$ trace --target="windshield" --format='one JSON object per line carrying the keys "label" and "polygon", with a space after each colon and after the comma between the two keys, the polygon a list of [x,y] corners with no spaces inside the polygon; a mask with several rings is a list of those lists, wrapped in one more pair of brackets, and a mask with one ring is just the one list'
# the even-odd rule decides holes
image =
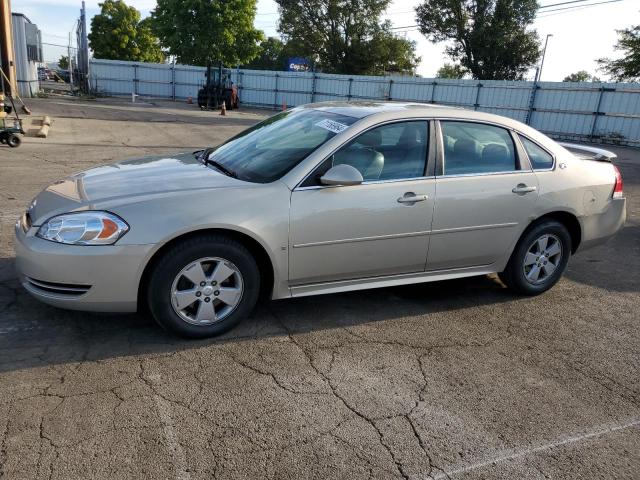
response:
{"label": "windshield", "polygon": [[213,165],[217,163],[241,179],[254,182],[267,183],[280,178],[320,146],[359,119],[318,110],[302,109],[286,111],[273,116],[242,132],[210,153],[208,159]]}

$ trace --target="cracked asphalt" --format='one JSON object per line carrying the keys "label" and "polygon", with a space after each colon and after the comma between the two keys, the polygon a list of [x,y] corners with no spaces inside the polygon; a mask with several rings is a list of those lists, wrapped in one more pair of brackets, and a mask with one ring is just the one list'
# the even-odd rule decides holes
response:
{"label": "cracked asphalt", "polygon": [[640,479],[640,150],[617,148],[629,206],[627,225],[612,242],[572,258],[566,277],[551,291],[534,299],[515,296],[489,277],[261,303],[251,318],[222,338],[188,342],[168,336],[146,317],[64,311],[38,303],[19,287],[14,270],[13,223],[42,187],[69,173],[114,160],[161,152],[183,151],[217,143],[269,113],[242,109],[223,117],[186,105],[167,102],[131,104],[120,100],[76,101],[55,97],[30,101],[34,115],[48,113],[55,118],[49,139],[26,138],[19,150],[0,147],[0,479],[396,479]]}

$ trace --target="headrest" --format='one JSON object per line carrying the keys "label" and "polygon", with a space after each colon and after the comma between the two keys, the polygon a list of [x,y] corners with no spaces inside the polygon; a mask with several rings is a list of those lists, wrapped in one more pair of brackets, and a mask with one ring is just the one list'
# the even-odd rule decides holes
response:
{"label": "headrest", "polygon": [[507,148],[503,145],[497,144],[489,144],[484,147],[482,154],[483,161],[497,160],[502,161],[509,158],[509,152]]}
{"label": "headrest", "polygon": [[374,148],[380,146],[382,142],[382,137],[380,129],[374,129],[369,131],[368,131],[363,134],[357,139],[357,143],[365,146]]}
{"label": "headrest", "polygon": [[477,144],[474,140],[470,139],[466,139],[462,138],[457,140],[454,146],[453,150],[455,154],[460,155],[475,155],[477,152]]}
{"label": "headrest", "polygon": [[400,138],[399,143],[402,146],[412,146],[418,141],[422,142],[424,135],[425,127],[422,122],[409,122],[405,127]]}

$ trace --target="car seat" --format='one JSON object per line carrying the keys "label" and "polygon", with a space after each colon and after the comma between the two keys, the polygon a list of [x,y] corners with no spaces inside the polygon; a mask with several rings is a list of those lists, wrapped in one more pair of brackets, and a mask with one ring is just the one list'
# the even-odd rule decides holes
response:
{"label": "car seat", "polygon": [[346,149],[342,149],[334,155],[333,165],[345,164],[350,165],[360,171],[365,181],[370,180],[378,180],[384,167],[384,155],[376,149],[380,147],[382,140],[380,129],[373,129],[361,135],[350,145]]}
{"label": "car seat", "polygon": [[459,174],[472,173],[477,171],[479,161],[478,146],[477,142],[475,140],[464,138],[460,138],[454,143],[452,154],[445,159],[445,174]]}
{"label": "car seat", "polygon": [[492,172],[513,171],[515,168],[515,163],[513,157],[505,145],[495,144],[489,144],[484,147],[482,152],[481,169],[486,172]]}

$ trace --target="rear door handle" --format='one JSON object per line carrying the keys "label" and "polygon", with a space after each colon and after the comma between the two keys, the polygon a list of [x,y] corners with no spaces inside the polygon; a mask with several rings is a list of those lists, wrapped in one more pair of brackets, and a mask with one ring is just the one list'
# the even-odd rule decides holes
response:
{"label": "rear door handle", "polygon": [[524,194],[536,191],[538,187],[534,186],[528,186],[525,184],[521,183],[516,186],[516,187],[512,189],[512,192],[518,194]]}
{"label": "rear door handle", "polygon": [[411,192],[407,192],[403,196],[398,198],[396,202],[403,204],[413,204],[419,202],[425,201],[428,199],[428,195],[418,194]]}

